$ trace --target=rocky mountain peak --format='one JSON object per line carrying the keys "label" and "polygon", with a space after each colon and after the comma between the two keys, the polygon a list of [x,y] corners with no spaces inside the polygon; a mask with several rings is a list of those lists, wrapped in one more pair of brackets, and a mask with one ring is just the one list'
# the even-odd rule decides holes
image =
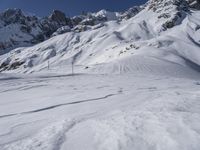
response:
{"label": "rocky mountain peak", "polygon": [[67,19],[65,13],[63,13],[63,12],[58,10],[54,10],[50,16],[48,18],[52,21],[54,21],[60,23],[66,23]]}
{"label": "rocky mountain peak", "polygon": [[0,19],[4,21],[4,22],[8,24],[13,23],[20,22],[23,18],[24,20],[25,16],[21,9],[8,9],[6,10],[2,13],[0,15]]}
{"label": "rocky mountain peak", "polygon": [[19,16],[23,16],[23,13],[21,9],[15,9],[17,8],[13,9],[9,9],[5,10],[2,14],[3,17],[8,17],[6,18],[12,17],[18,15]]}
{"label": "rocky mountain peak", "polygon": [[150,0],[148,3],[148,8],[154,11],[154,12],[158,12],[163,11],[175,9],[173,10],[184,10],[184,11],[188,10],[188,4],[187,0]]}
{"label": "rocky mountain peak", "polygon": [[157,14],[157,21],[158,21],[162,22],[161,29],[165,31],[166,30],[180,24],[187,14],[188,13],[190,12],[189,4],[187,0],[149,0],[147,4],[147,9],[150,11],[152,11]]}
{"label": "rocky mountain peak", "polygon": [[200,0],[149,0],[148,3],[148,5],[149,9],[153,9],[154,11],[159,10],[166,7],[170,7],[174,6],[179,9],[188,10],[188,8],[193,8],[200,9]]}

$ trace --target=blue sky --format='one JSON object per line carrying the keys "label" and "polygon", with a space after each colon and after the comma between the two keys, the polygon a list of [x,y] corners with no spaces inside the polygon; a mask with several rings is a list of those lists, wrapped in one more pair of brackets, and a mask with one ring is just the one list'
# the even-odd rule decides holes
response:
{"label": "blue sky", "polygon": [[87,11],[94,12],[104,8],[109,10],[116,11],[120,11],[135,5],[139,5],[144,3],[148,0],[0,0],[0,11],[2,11],[8,8],[20,8],[26,12],[29,12],[35,14],[39,16],[45,16],[49,14],[52,10],[56,9],[64,11],[67,15],[73,16],[79,14],[83,11]]}

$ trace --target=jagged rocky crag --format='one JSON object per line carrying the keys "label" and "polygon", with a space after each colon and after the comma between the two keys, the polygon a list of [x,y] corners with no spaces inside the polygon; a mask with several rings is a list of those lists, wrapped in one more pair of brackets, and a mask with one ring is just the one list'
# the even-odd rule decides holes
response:
{"label": "jagged rocky crag", "polygon": [[9,9],[4,12],[0,14],[0,35],[1,33],[0,42],[0,54],[2,54],[6,52],[11,49],[21,46],[27,46],[41,42],[50,37],[52,33],[58,29],[59,28],[65,25],[71,25],[71,23],[70,19],[65,17],[65,14],[59,11],[53,11],[53,13],[48,17],[47,17],[40,19],[38,17],[25,15],[20,9]]}

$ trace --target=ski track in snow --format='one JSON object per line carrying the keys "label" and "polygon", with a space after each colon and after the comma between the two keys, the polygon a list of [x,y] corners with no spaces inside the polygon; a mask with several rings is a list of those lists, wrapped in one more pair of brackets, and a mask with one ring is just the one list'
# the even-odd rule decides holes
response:
{"label": "ski track in snow", "polygon": [[[136,75],[131,74],[129,75],[85,75],[72,77],[68,76],[60,78],[46,78],[41,82],[41,78],[26,78],[15,81],[21,83],[13,85],[13,81],[1,80],[0,83],[7,87],[0,88],[14,88],[28,86],[34,88],[23,91],[21,89],[8,91],[4,93],[0,93],[0,95],[10,100],[6,105],[6,99],[0,101],[4,104],[1,108],[17,105],[15,98],[9,97],[17,92],[45,91],[56,88],[55,94],[60,90],[67,91],[73,95],[82,90],[82,98],[73,102],[68,102],[65,97],[65,103],[59,104],[59,99],[66,96],[57,97],[57,95],[53,95],[57,102],[57,105],[48,106],[48,102],[42,109],[37,106],[33,109],[20,113],[8,113],[0,118],[0,149],[3,150],[76,150],[84,149],[89,150],[127,150],[131,149],[152,150],[199,150],[200,144],[200,103],[199,99],[200,97],[198,80],[173,78],[175,77],[154,76]],[[39,101],[34,99],[27,101],[23,100],[23,95],[16,97],[23,107],[26,107],[34,101]],[[83,98],[90,94],[106,92],[116,94],[106,94],[97,98]],[[46,119],[52,121],[48,124],[40,124]],[[31,129],[35,126],[37,132],[31,133]],[[44,83],[49,86],[36,86]],[[7,112],[15,112],[15,110],[7,110]],[[10,129],[5,132],[3,127]],[[30,121],[34,118],[35,121]]]}
{"label": "ski track in snow", "polygon": [[[83,100],[72,102],[60,104],[46,107],[45,108],[41,108],[36,110],[32,110],[27,112],[23,112],[15,114],[10,114],[2,116],[0,116],[0,120],[2,118],[14,116],[19,115],[23,115],[33,113],[35,113],[48,110],[57,108],[58,107],[66,106],[68,105],[72,105],[84,103],[92,102],[106,99],[110,97],[118,95],[119,93],[117,94],[110,94],[103,97],[89,99]],[[38,87],[40,87],[39,85]]]}

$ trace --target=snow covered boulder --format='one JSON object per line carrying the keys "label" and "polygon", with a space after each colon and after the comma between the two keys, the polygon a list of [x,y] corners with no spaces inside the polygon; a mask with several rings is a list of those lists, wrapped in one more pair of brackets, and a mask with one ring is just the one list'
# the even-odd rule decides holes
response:
{"label": "snow covered boulder", "polygon": [[52,34],[52,36],[56,36],[61,34],[66,33],[71,31],[71,28],[68,26],[64,26],[60,28],[58,30]]}

